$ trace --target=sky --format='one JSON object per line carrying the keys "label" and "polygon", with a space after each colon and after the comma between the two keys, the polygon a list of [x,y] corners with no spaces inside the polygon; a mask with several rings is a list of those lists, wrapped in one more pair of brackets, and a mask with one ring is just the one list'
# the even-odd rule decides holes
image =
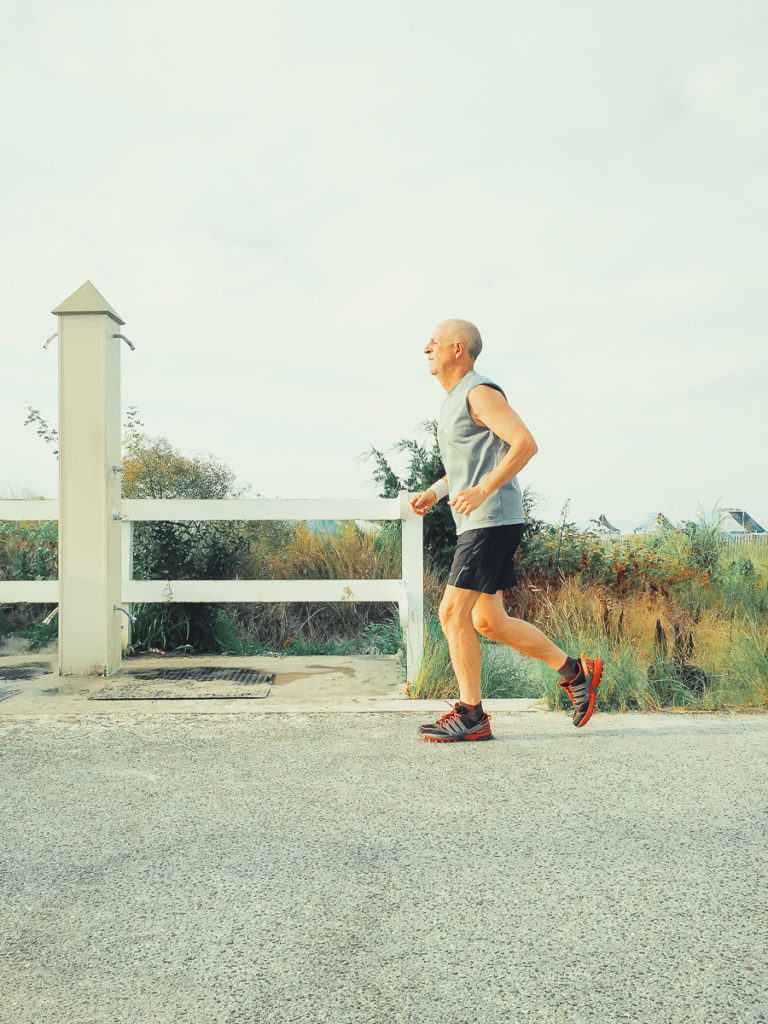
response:
{"label": "sky", "polygon": [[122,345],[122,406],[135,405],[149,435],[166,437],[186,456],[213,454],[256,496],[363,498],[377,494],[366,451],[391,448],[437,414],[445,392],[428,371],[424,347],[438,321],[455,316],[477,323],[485,344],[475,369],[500,384],[538,443],[539,452],[518,477],[540,496],[539,515],[554,522],[568,500],[567,519],[580,523],[601,513],[625,529],[660,511],[678,521],[720,505],[745,509],[768,529],[768,476],[765,472],[766,410],[768,70],[764,57],[768,9],[759,2],[558,0],[457,3],[446,0],[221,2],[205,11],[179,2],[29,2],[2,10],[0,210],[0,495],[56,497],[57,459],[25,420],[29,406],[57,423],[57,360],[53,308],[89,279],[121,316],[135,352]]}

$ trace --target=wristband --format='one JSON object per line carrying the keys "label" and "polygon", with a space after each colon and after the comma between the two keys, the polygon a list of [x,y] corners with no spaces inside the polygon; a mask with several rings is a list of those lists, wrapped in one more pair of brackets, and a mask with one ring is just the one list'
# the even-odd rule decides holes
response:
{"label": "wristband", "polygon": [[442,478],[428,487],[427,490],[432,490],[436,495],[436,501],[439,501],[449,493],[449,487],[446,478]]}

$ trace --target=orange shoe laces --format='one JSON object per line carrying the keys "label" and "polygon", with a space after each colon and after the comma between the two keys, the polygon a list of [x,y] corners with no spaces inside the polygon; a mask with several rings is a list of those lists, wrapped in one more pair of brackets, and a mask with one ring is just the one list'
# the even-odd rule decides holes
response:
{"label": "orange shoe laces", "polygon": [[458,709],[458,704],[452,704],[448,701],[446,701],[452,709],[438,718],[434,725],[438,726],[450,719],[456,717],[460,717],[460,713]]}

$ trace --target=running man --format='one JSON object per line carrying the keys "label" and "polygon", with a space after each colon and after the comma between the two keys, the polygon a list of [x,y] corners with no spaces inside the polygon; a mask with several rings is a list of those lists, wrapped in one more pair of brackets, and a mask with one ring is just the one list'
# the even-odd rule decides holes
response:
{"label": "running man", "polygon": [[461,698],[437,722],[420,728],[423,739],[441,742],[492,739],[489,716],[482,709],[480,676],[481,652],[477,632],[547,664],[562,677],[561,684],[574,705],[573,725],[583,727],[591,717],[603,668],[602,660],[570,657],[534,625],[506,614],[502,592],[517,583],[513,557],[522,537],[524,522],[521,491],[516,476],[539,449],[529,430],[507,402],[502,388],[473,369],[482,347],[481,335],[472,323],[461,320],[447,320],[439,324],[424,350],[431,370],[447,393],[438,416],[438,443],[447,476],[412,498],[409,507],[421,516],[448,493],[458,536],[456,551],[439,611],[440,624],[446,637]]}

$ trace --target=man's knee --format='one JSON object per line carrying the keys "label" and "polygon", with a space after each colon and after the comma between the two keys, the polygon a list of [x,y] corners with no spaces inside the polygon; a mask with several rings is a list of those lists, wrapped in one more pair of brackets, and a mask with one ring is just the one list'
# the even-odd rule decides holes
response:
{"label": "man's knee", "polygon": [[453,607],[449,599],[445,595],[441,601],[438,611],[438,617],[441,625],[444,630],[450,625],[453,619]]}
{"label": "man's knee", "polygon": [[461,629],[462,628],[471,627],[472,621],[470,613],[468,609],[463,609],[460,604],[453,600],[448,595],[444,595],[439,607],[438,612],[439,621],[444,631]]}
{"label": "man's knee", "polygon": [[481,615],[477,616],[473,616],[473,624],[475,629],[482,635],[489,639],[496,639],[500,631],[497,621]]}
{"label": "man's knee", "polygon": [[494,640],[500,639],[504,632],[504,627],[508,617],[504,614],[500,614],[497,612],[490,613],[481,607],[476,606],[473,610],[472,617],[473,626],[479,633],[489,639]]}

